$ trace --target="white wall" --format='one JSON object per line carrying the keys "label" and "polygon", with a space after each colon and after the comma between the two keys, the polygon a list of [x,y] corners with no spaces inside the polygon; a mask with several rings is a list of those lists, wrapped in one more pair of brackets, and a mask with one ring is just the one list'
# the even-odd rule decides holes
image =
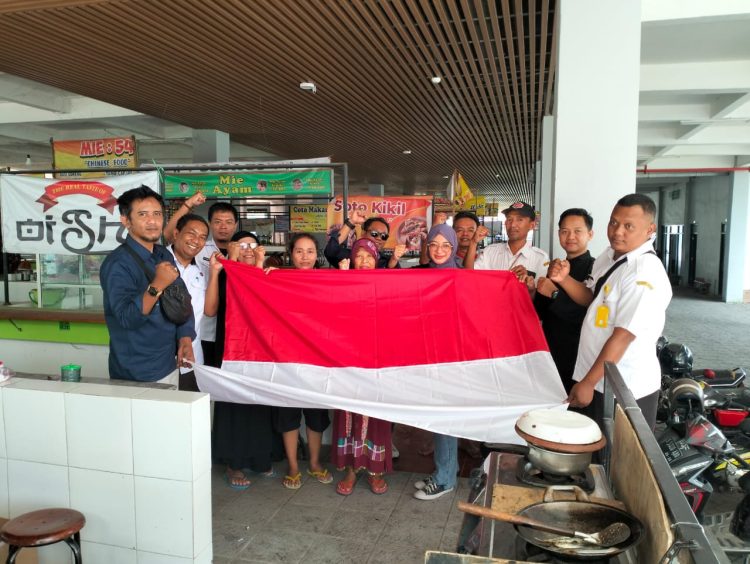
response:
{"label": "white wall", "polygon": [[728,174],[708,177],[696,177],[689,182],[690,202],[687,225],[693,221],[697,223],[698,235],[696,266],[696,277],[705,279],[711,283],[711,294],[720,296],[721,290],[718,286],[721,224],[729,218],[729,208],[730,188]]}
{"label": "white wall", "polygon": [[[206,564],[212,561],[211,471],[209,397],[204,394],[124,386],[41,381],[15,378],[0,386],[0,517],[13,518],[27,512],[50,507],[70,507],[84,514],[87,522],[81,533],[83,560],[91,563]],[[71,551],[63,542],[39,549],[39,564],[69,564]]]}
{"label": "white wall", "polygon": [[15,371],[38,374],[60,375],[60,366],[67,364],[79,364],[82,368],[82,377],[109,379],[108,358],[109,346],[31,341],[6,340],[0,339],[0,358],[6,366]]}

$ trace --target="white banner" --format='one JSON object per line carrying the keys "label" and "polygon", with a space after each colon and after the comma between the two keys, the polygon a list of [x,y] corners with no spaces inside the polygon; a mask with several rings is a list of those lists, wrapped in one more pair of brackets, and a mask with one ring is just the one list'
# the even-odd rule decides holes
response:
{"label": "white banner", "polygon": [[43,179],[18,175],[0,175],[0,208],[2,212],[3,248],[4,252],[76,255],[107,252],[112,250],[124,241],[127,234],[120,222],[120,216],[116,200],[124,191],[145,185],[159,192],[159,180],[157,170],[127,175],[75,180]]}

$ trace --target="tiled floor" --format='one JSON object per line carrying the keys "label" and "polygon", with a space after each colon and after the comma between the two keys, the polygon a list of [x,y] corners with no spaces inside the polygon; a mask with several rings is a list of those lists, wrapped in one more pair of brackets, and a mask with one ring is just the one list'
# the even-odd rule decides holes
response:
{"label": "tiled floor", "polygon": [[[213,547],[215,563],[274,562],[337,563],[422,563],[425,550],[454,549],[463,516],[455,507],[457,500],[466,500],[468,495],[468,480],[460,477],[457,489],[435,501],[421,501],[413,498],[413,483],[424,475],[407,472],[396,472],[388,476],[389,491],[379,497],[371,493],[366,480],[360,479],[352,495],[344,497],[335,493],[335,482],[343,476],[336,472],[333,484],[323,485],[305,475],[302,487],[296,491],[286,490],[281,486],[279,478],[255,478],[250,489],[240,492],[228,488],[220,467],[214,467],[213,484]],[[276,465],[277,473],[285,469],[284,462]]]}

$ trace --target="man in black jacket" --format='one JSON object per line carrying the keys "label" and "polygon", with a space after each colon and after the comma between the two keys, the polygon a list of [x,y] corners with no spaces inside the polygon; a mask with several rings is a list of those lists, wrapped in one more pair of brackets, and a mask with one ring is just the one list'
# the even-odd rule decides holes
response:
{"label": "man in black jacket", "polygon": [[382,254],[383,248],[389,236],[389,226],[385,219],[380,217],[372,217],[368,219],[362,211],[354,209],[347,217],[340,229],[332,231],[324,251],[324,255],[331,266],[337,268],[341,260],[350,258],[350,248],[346,245],[351,232],[360,224],[362,229],[362,237],[370,240],[377,246],[380,256],[376,268],[400,268],[398,260],[405,253],[405,247],[399,244],[392,254]]}
{"label": "man in black jacket", "polygon": [[[574,371],[581,329],[587,308],[576,304],[563,289],[546,277],[539,277],[534,304],[541,321],[543,330],[552,356],[567,392],[569,393],[574,383],[572,377]],[[570,274],[576,281],[583,281],[590,275],[594,259],[590,254],[587,247],[593,236],[593,218],[584,208],[571,208],[561,214],[558,224],[559,228],[558,235],[560,244],[566,252],[566,259],[570,264]]]}

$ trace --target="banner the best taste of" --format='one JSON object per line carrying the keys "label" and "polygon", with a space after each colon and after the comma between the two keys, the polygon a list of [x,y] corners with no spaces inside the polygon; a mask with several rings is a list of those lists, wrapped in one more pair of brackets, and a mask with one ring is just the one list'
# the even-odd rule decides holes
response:
{"label": "banner the best taste of", "polygon": [[153,171],[122,176],[113,176],[94,179],[42,179],[18,175],[0,175],[0,207],[2,211],[3,250],[7,252],[74,255],[99,253],[111,251],[123,242],[127,233],[121,223],[116,201],[117,197],[127,190],[145,185],[159,192],[158,172]]}

